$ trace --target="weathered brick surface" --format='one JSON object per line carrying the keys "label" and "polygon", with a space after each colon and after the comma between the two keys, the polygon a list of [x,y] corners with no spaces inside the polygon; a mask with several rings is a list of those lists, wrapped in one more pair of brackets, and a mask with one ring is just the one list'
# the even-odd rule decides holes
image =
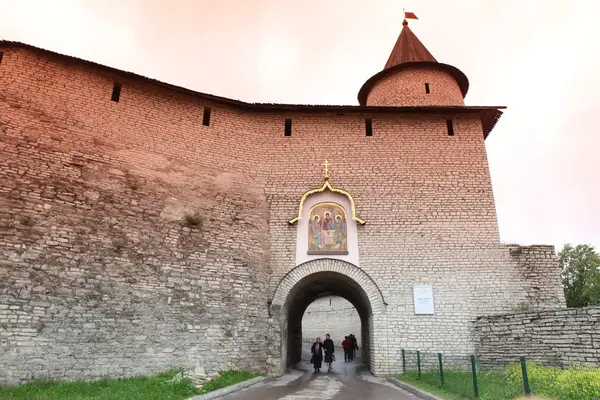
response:
{"label": "weathered brick surface", "polygon": [[575,308],[482,317],[478,318],[475,325],[477,341],[476,346],[479,362],[483,366],[499,366],[511,363],[518,362],[519,356],[524,356],[530,361],[535,361],[551,365],[565,367],[577,363],[587,363],[600,364],[600,307],[590,307],[588,308]]}
{"label": "weathered brick surface", "polygon": [[509,252],[513,258],[517,262],[523,278],[527,282],[526,293],[526,298],[522,308],[529,309],[540,309],[547,308],[552,309],[558,306],[562,307],[566,307],[561,277],[561,272],[558,266],[554,246],[528,246],[508,245]]}
{"label": "weathered brick surface", "polygon": [[[202,104],[195,99],[175,96],[166,91],[124,81],[121,103],[110,102],[112,78],[21,50],[7,51],[0,69],[0,221],[0,383],[16,383],[27,379],[48,376],[56,378],[95,377],[103,375],[127,375],[164,369],[171,365],[204,365],[209,372],[232,367],[264,370],[266,361],[268,258],[268,207],[261,182],[235,158],[247,148],[218,127],[222,124],[242,125],[247,118],[231,113],[225,117],[216,110],[215,127],[201,127]],[[196,226],[188,223],[185,216],[199,216]],[[217,145],[216,151],[202,150]]]}
{"label": "weathered brick surface", "polygon": [[[0,229],[0,383],[14,383],[37,377],[65,378],[131,374],[159,370],[169,365],[204,366],[208,374],[222,368],[249,368],[280,372],[285,355],[280,343],[287,333],[286,314],[270,315],[270,304],[283,277],[295,268],[296,226],[286,222],[296,215],[301,194],[321,184],[321,164],[326,157],[333,165],[332,183],[353,193],[359,215],[368,223],[358,228],[361,272],[373,282],[386,304],[377,300],[368,319],[371,367],[377,374],[400,370],[400,348],[466,351],[475,347],[471,324],[476,316],[511,311],[533,300],[531,278],[550,286],[539,293],[555,293],[552,275],[542,276],[543,268],[524,273],[522,265],[535,265],[535,259],[511,256],[508,248],[499,244],[498,227],[481,125],[477,116],[455,115],[455,136],[447,136],[445,119],[437,115],[301,113],[284,112],[252,113],[174,91],[90,65],[22,48],[6,48],[0,71]],[[434,285],[435,316],[413,315],[412,284]],[[549,295],[532,307],[565,304],[558,293]],[[123,83],[120,102],[110,102],[113,81]],[[293,118],[293,136],[283,137],[284,118]],[[317,272],[338,265],[334,260],[316,260]],[[212,108],[211,126],[202,126],[203,106]],[[373,137],[365,137],[364,118],[373,118]],[[378,299],[374,289],[364,287],[370,299]]]}
{"label": "weathered brick surface", "polygon": [[361,325],[360,317],[355,308],[350,302],[343,298],[335,296],[331,297],[328,296],[315,301],[306,309],[302,322],[303,342],[313,342],[316,337],[324,337],[328,332],[336,344],[340,345],[344,337],[352,333],[356,336],[359,346],[362,346]]}
{"label": "weathered brick surface", "polygon": [[[371,89],[367,98],[367,106],[464,106],[464,100],[460,89],[455,79],[448,72],[432,67],[414,67],[393,72],[377,81]],[[426,93],[425,84],[429,83],[430,93]]]}

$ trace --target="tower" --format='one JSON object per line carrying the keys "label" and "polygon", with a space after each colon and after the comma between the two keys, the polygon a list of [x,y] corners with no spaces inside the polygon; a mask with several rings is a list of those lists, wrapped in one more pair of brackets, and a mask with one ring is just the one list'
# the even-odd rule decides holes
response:
{"label": "tower", "polygon": [[408,26],[408,22],[404,18],[403,27],[384,69],[367,80],[359,91],[358,99],[361,106],[464,106],[464,98],[468,90],[469,84],[467,77],[458,69],[450,65],[438,62]]}

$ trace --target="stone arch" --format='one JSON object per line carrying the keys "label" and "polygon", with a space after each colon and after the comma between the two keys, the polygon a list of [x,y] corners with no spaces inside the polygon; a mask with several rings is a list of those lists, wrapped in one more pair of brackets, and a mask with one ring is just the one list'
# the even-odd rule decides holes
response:
{"label": "stone arch", "polygon": [[308,276],[320,272],[335,272],[349,277],[361,286],[367,294],[372,311],[383,311],[386,304],[382,293],[377,285],[368,274],[358,267],[354,265],[341,260],[324,258],[306,262],[289,271],[281,280],[276,289],[271,302],[271,313],[276,313],[283,308],[291,290],[299,281]]}
{"label": "stone arch", "polygon": [[[357,266],[341,260],[325,258],[309,261],[298,266],[285,275],[279,283],[276,289],[270,305],[271,316],[280,324],[281,342],[280,352],[281,372],[289,365],[297,363],[301,360],[303,344],[302,335],[302,320],[305,310],[314,300],[327,295],[336,295],[344,298],[354,305],[361,319],[362,355],[363,360],[371,366],[374,362],[370,349],[374,348],[373,336],[374,322],[374,315],[382,315],[386,306],[382,293],[370,276]],[[340,338],[333,338],[335,342]]]}

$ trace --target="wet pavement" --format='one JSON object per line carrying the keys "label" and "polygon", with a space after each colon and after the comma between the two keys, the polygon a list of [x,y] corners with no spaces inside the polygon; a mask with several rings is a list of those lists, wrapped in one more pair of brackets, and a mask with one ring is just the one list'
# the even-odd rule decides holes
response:
{"label": "wet pavement", "polygon": [[359,358],[349,362],[343,361],[343,351],[339,354],[336,348],[336,360],[333,364],[332,372],[323,372],[328,369],[324,362],[321,372],[313,372],[307,351],[303,351],[303,361],[297,364],[284,375],[277,378],[269,378],[262,382],[241,391],[219,398],[225,400],[301,400],[305,399],[358,400],[417,400],[417,397],[388,382],[385,378],[373,377]]}

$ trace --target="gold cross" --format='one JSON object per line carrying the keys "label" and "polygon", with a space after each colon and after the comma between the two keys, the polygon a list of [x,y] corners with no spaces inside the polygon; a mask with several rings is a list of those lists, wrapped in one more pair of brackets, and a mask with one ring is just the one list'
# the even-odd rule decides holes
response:
{"label": "gold cross", "polygon": [[322,165],[325,167],[324,174],[324,178],[329,178],[329,171],[328,167],[332,165],[326,160],[325,161]]}

